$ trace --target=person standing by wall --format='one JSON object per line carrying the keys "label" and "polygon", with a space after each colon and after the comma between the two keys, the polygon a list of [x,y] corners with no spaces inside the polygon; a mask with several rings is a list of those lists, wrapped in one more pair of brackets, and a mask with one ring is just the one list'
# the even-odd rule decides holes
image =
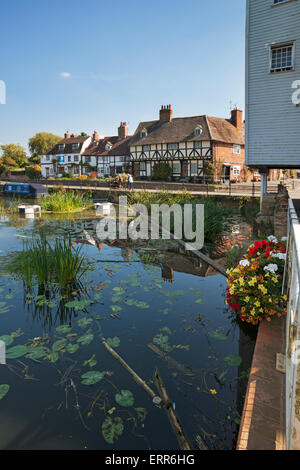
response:
{"label": "person standing by wall", "polygon": [[133,188],[133,178],[132,174],[129,173],[128,176],[128,182],[129,190],[132,190]]}

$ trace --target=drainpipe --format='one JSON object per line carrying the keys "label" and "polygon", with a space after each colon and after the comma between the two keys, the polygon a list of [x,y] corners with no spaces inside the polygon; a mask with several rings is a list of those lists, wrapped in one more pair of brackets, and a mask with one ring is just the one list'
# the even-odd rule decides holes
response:
{"label": "drainpipe", "polygon": [[261,178],[261,186],[260,205],[260,210],[262,210],[262,204],[264,195],[267,194],[267,185],[269,170],[267,167],[262,167],[264,168],[260,168],[259,171]]}

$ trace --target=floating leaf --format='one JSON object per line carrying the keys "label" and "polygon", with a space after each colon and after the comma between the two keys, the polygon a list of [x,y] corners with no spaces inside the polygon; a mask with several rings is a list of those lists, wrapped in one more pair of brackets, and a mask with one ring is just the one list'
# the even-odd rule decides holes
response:
{"label": "floating leaf", "polygon": [[57,341],[53,344],[52,349],[55,352],[61,351],[60,350],[64,349],[64,348],[66,344],[66,339],[62,339]]}
{"label": "floating leaf", "polygon": [[90,371],[88,372],[87,372],[80,377],[84,380],[82,380],[82,384],[87,385],[93,385],[97,383],[103,379],[105,375],[105,372],[95,371]]}
{"label": "floating leaf", "polygon": [[73,309],[76,311],[81,311],[92,304],[93,304],[93,301],[91,300],[75,300],[65,304],[65,307]]}
{"label": "floating leaf", "polygon": [[131,391],[127,390],[121,390],[119,394],[118,392],[115,396],[115,399],[116,401],[120,406],[127,407],[133,406],[134,402],[134,397]]}
{"label": "floating leaf", "polygon": [[117,348],[120,344],[120,340],[119,338],[115,336],[116,337],[111,338],[107,338],[106,340],[107,344],[113,348]]}
{"label": "floating leaf", "polygon": [[10,346],[13,342],[13,337],[9,335],[2,335],[4,336],[0,336],[0,341],[3,341],[4,342],[6,346]]}
{"label": "floating leaf", "polygon": [[88,318],[84,317],[78,320],[78,326],[81,328],[85,328],[94,321],[93,320],[92,318]]}
{"label": "floating leaf", "polygon": [[84,345],[90,344],[93,340],[94,339],[94,335],[91,333],[87,333],[77,339],[77,342]]}
{"label": "floating leaf", "polygon": [[0,400],[2,400],[8,392],[10,388],[11,387],[7,384],[1,384],[0,387]]}
{"label": "floating leaf", "polygon": [[40,359],[46,356],[47,350],[48,349],[42,346],[38,346],[36,347],[28,348],[29,352],[30,353],[26,354],[26,358],[33,359]]}
{"label": "floating leaf", "polygon": [[109,307],[111,308],[111,309],[114,313],[119,312],[122,310],[122,307],[121,307],[117,305],[113,305]]}
{"label": "floating leaf", "polygon": [[51,361],[49,362],[55,363],[58,359],[59,357],[58,352],[54,351],[52,351],[48,356],[47,354],[47,358]]}
{"label": "floating leaf", "polygon": [[220,340],[222,341],[227,340],[227,336],[222,331],[218,330],[214,331],[212,331],[208,332],[208,335],[212,338],[216,340]]}
{"label": "floating leaf", "polygon": [[28,351],[27,352],[27,347],[23,345],[19,345],[8,349],[6,353],[6,357],[9,359],[12,359],[19,358],[25,355]]}
{"label": "floating leaf", "polygon": [[77,344],[73,344],[69,343],[66,348],[66,350],[69,354],[73,354],[77,352],[79,348],[79,345]]}
{"label": "floating leaf", "polygon": [[70,333],[69,332],[71,331],[72,327],[69,325],[61,325],[57,327],[55,331],[60,334]]}
{"label": "floating leaf", "polygon": [[102,434],[106,442],[110,444],[113,444],[115,440],[116,440],[123,434],[124,428],[123,421],[121,418],[117,417],[115,418],[107,417],[103,423],[102,426]]}
{"label": "floating leaf", "polygon": [[238,355],[232,354],[225,357],[224,360],[228,365],[233,366],[239,366],[242,362],[242,358]]}

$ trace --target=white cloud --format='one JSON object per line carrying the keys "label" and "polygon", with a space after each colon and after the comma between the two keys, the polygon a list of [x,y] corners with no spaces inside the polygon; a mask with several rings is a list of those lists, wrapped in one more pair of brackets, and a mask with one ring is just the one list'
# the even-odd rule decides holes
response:
{"label": "white cloud", "polygon": [[61,72],[60,75],[60,77],[64,79],[68,79],[71,78],[71,73],[67,72]]}

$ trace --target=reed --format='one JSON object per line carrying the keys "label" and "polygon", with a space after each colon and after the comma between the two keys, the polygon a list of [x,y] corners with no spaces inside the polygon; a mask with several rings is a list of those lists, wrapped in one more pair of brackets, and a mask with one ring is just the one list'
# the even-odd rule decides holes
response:
{"label": "reed", "polygon": [[46,196],[41,199],[41,207],[42,211],[55,212],[63,212],[67,213],[85,209],[86,207],[90,207],[92,204],[92,200],[91,196],[77,192],[73,191],[64,192],[60,191],[58,192],[54,192]]}

